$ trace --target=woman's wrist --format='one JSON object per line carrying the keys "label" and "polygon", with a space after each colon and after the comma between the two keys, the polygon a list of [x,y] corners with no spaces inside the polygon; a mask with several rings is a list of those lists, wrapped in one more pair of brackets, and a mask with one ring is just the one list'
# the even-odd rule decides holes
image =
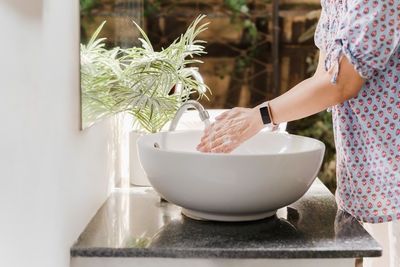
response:
{"label": "woman's wrist", "polygon": [[273,100],[269,101],[268,100],[268,105],[271,118],[272,123],[275,125],[279,125],[281,122],[278,120],[277,115],[274,111],[273,104]]}
{"label": "woman's wrist", "polygon": [[255,127],[256,127],[258,131],[263,129],[265,126],[262,120],[262,118],[260,114],[259,107],[260,106],[257,106],[251,109],[251,110],[253,121],[256,125]]}
{"label": "woman's wrist", "polygon": [[259,122],[262,124],[262,128],[269,126],[270,126],[274,129],[276,129],[279,125],[276,123],[275,122],[274,117],[273,119],[271,108],[269,104],[269,101],[268,101],[259,105],[254,108],[254,113],[258,118]]}
{"label": "woman's wrist", "polygon": [[272,124],[273,126],[277,126],[278,124],[278,122],[277,124],[274,116],[273,116],[271,108],[270,101],[266,101],[258,106],[259,110],[260,110],[260,114],[264,122],[264,124]]}

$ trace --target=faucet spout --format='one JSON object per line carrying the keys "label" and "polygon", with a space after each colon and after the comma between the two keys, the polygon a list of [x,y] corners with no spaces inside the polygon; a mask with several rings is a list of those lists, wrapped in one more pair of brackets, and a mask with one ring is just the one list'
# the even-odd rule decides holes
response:
{"label": "faucet spout", "polygon": [[175,131],[175,130],[180,119],[185,111],[190,108],[195,108],[199,113],[200,118],[204,123],[204,121],[209,119],[210,118],[209,114],[199,102],[193,100],[189,100],[181,106],[178,110],[174,118],[171,122],[169,129],[169,131]]}

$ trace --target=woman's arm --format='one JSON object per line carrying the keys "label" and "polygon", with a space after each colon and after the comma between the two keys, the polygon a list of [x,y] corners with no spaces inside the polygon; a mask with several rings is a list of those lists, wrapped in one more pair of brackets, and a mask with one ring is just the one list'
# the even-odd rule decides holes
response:
{"label": "woman's arm", "polygon": [[[289,91],[269,102],[272,120],[275,124],[300,119],[314,114],[340,103],[357,96],[365,81],[354,68],[346,57],[342,57],[336,84],[331,83],[334,67],[328,72],[324,70],[325,53],[321,51],[317,70],[313,77],[305,80],[297,85]],[[259,110],[259,106],[252,109],[244,108],[235,108],[222,114],[216,118],[216,122],[206,130],[197,149],[203,152],[220,152],[229,153],[242,143],[256,134],[264,127]]]}
{"label": "woman's arm", "polygon": [[319,62],[316,73],[310,78],[303,81],[284,94],[270,101],[269,103],[274,123],[286,122],[303,118],[319,112],[337,104],[353,98],[357,96],[365,81],[358,73],[346,57],[342,57],[340,63],[339,72],[336,85],[331,82],[334,67],[329,72],[324,71],[325,52],[320,52]]}

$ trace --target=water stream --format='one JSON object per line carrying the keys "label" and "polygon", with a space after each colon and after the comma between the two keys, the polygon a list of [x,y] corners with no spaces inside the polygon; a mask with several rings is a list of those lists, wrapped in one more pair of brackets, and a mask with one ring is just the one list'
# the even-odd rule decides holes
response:
{"label": "water stream", "polygon": [[[209,119],[207,119],[203,121],[204,123],[204,133],[209,127],[210,129],[211,124]],[[209,142],[208,145],[208,149],[210,152],[211,148],[211,142]],[[215,130],[211,131],[214,132],[214,131]]]}

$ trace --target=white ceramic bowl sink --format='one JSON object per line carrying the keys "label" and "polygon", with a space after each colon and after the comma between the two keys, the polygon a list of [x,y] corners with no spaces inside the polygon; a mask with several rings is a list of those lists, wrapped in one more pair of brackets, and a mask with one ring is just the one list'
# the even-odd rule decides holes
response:
{"label": "white ceramic bowl sink", "polygon": [[192,218],[223,221],[246,221],[260,219],[274,215],[276,210],[294,202],[304,195],[315,179],[322,162],[325,148],[323,143],[315,139],[282,133],[261,132],[243,144],[230,154],[204,153],[199,152],[195,149],[202,135],[202,130],[160,133],[144,136],[138,140],[139,158],[151,184],[160,195],[167,200],[183,208],[183,213]]}

